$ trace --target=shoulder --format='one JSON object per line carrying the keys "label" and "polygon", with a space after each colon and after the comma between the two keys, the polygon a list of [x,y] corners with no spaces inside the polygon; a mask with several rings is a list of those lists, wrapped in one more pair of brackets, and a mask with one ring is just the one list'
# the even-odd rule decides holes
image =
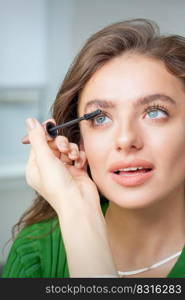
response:
{"label": "shoulder", "polygon": [[[9,253],[9,255],[5,267],[3,271],[3,277],[60,277],[57,275],[63,276],[63,270],[58,270],[61,268],[63,269],[63,264],[67,265],[66,264],[66,257],[65,250],[57,218],[53,218],[48,220],[36,223],[32,225],[26,227],[19,233],[14,241]],[[60,262],[56,259],[60,256],[58,255],[59,251],[61,256]]]}
{"label": "shoulder", "polygon": [[40,252],[42,243],[48,242],[51,238],[51,235],[56,235],[55,231],[60,232],[58,226],[58,222],[56,218],[52,219],[46,220],[27,226],[20,231],[16,237],[11,248],[16,249],[17,253],[23,253],[30,252],[28,253],[35,252]]}
{"label": "shoulder", "polygon": [[[69,274],[67,261],[67,257],[63,240],[58,220],[58,218],[54,218],[36,223],[26,227],[19,233],[13,243],[8,256],[5,266],[3,270],[3,278],[32,278],[34,277],[59,278],[69,277]],[[104,215],[108,206],[108,202],[100,204]]]}
{"label": "shoulder", "polygon": [[35,223],[31,225],[29,225],[23,228],[18,234],[15,241],[17,241],[25,239],[32,239],[37,237],[42,236],[42,238],[48,233],[53,231],[54,229],[58,227],[58,219],[56,218],[53,218],[49,219]]}

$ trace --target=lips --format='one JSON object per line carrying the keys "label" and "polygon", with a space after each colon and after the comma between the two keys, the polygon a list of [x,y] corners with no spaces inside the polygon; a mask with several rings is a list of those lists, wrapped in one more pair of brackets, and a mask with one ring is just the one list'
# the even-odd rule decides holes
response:
{"label": "lips", "polygon": [[127,162],[119,161],[111,165],[109,169],[107,170],[110,172],[115,172],[119,170],[120,169],[126,168],[139,167],[143,167],[145,169],[154,169],[154,165],[152,163],[145,160],[138,159],[134,159],[136,160],[133,160],[129,162]]}
{"label": "lips", "polygon": [[[115,163],[110,166],[109,171],[111,174],[112,179],[117,183],[121,185],[129,187],[134,186],[141,185],[153,175],[154,167],[154,165],[150,162],[143,160],[139,159],[128,162],[126,162],[120,161]],[[120,172],[117,170],[122,169],[129,168],[133,168],[135,167],[142,167],[143,169],[126,171],[122,170]]]}

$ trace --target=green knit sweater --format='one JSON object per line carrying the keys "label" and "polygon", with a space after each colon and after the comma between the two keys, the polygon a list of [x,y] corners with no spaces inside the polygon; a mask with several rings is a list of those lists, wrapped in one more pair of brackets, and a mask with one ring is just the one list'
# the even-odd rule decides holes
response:
{"label": "green knit sweater", "polygon": [[[6,278],[70,278],[68,267],[65,249],[57,217],[46,221],[39,222],[25,228],[19,233],[12,246],[6,263],[3,272],[3,277]],[[178,278],[185,278],[185,246],[182,252],[175,264],[169,273],[167,277]],[[107,207],[107,203],[102,208],[104,214]]]}

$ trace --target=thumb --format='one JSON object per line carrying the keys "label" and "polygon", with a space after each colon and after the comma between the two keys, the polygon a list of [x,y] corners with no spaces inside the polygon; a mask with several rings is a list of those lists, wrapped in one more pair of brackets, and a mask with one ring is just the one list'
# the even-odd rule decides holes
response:
{"label": "thumb", "polygon": [[39,159],[39,163],[43,163],[42,162],[46,163],[46,157],[44,156],[47,156],[47,160],[51,158],[52,158],[53,154],[49,147],[48,146],[44,129],[41,125],[36,119],[32,118],[28,118],[26,121],[29,139],[36,157],[37,162]]}
{"label": "thumb", "polygon": [[[56,127],[56,123],[54,119],[49,119],[45,121],[42,123],[42,127],[43,126],[45,130],[46,140],[49,141],[53,141],[53,137],[50,136],[47,131],[47,124],[49,123],[53,123]],[[24,136],[21,140],[22,144],[30,144],[29,138],[27,134],[26,136]]]}

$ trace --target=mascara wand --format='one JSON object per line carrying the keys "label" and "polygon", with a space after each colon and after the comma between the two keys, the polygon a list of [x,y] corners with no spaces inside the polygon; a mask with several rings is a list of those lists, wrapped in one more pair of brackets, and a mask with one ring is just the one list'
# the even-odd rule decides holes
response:
{"label": "mascara wand", "polygon": [[81,117],[67,122],[60,125],[55,126],[52,122],[48,122],[46,125],[46,129],[48,134],[52,137],[55,138],[58,134],[58,129],[61,128],[67,127],[79,122],[83,120],[88,120],[93,118],[102,113],[102,111],[98,109],[98,110],[95,111],[87,114],[85,114]]}
{"label": "mascara wand", "polygon": [[[81,117],[67,122],[60,125],[54,126],[56,125],[52,122],[47,122],[45,125],[45,129],[48,134],[50,138],[55,138],[58,134],[58,130],[59,128],[63,128],[74,124],[79,122],[83,120],[88,120],[93,118],[102,113],[102,111],[98,109],[98,110],[95,111],[87,114],[85,114]],[[28,136],[26,136],[22,138],[21,142],[24,144],[30,144],[30,142]]]}

